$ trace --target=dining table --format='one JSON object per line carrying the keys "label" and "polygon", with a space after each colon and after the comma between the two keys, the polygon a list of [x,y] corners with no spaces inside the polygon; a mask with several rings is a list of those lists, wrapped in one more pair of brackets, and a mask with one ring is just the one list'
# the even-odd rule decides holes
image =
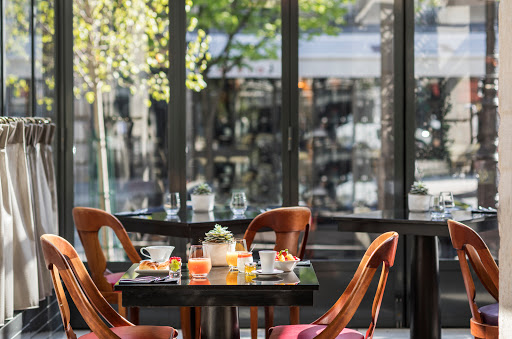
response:
{"label": "dining table", "polygon": [[249,275],[237,272],[230,272],[228,267],[212,267],[206,279],[199,279],[191,278],[185,264],[173,282],[138,282],[132,280],[139,276],[136,270],[139,264],[133,264],[115,285],[114,290],[123,292],[122,304],[126,307],[134,306],[145,307],[169,307],[174,306],[201,307],[201,338],[205,339],[214,338],[240,338],[240,333],[238,315],[238,307],[243,306],[313,306],[314,292],[319,289],[319,283],[314,269],[311,263],[304,262],[298,264],[292,271],[274,275]]}
{"label": "dining table", "polygon": [[[324,213],[318,222],[327,223],[337,223],[339,232],[356,232],[383,233],[389,231],[397,231],[401,238],[412,238],[412,257],[405,262],[410,262],[410,266],[405,269],[406,274],[410,274],[410,339],[441,339],[441,325],[439,279],[439,260],[438,237],[450,237],[446,219],[452,219],[464,223],[478,232],[492,231],[497,229],[497,218],[496,213],[482,213],[477,210],[452,210],[449,215],[433,219],[430,212],[422,212],[416,213],[401,209],[393,209],[391,210],[376,210],[353,214],[341,213]],[[410,252],[404,251],[405,257]]]}

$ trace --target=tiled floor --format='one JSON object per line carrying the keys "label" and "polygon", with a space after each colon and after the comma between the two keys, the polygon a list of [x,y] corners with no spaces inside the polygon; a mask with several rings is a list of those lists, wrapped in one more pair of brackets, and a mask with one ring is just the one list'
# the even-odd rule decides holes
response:
{"label": "tiled floor", "polygon": [[[409,339],[409,329],[377,329],[374,335],[373,339]],[[442,338],[449,339],[470,339],[474,338],[470,334],[468,329],[442,329]],[[66,339],[64,332],[57,334],[41,334],[34,336],[21,335],[21,339]],[[241,329],[241,339],[250,339],[250,329]],[[264,338],[264,329],[258,329],[258,338]],[[88,331],[75,331],[78,337],[81,335],[88,333]],[[367,329],[359,329],[360,332],[364,334]],[[178,338],[182,339],[181,332]]]}

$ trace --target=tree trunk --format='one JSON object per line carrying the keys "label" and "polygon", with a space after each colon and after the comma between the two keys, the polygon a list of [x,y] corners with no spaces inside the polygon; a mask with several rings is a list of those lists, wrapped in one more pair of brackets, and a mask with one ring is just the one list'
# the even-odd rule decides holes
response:
{"label": "tree trunk", "polygon": [[394,167],[394,129],[394,79],[393,56],[393,24],[394,20],[393,11],[393,4],[389,5],[381,4],[381,10],[380,14],[381,24],[381,152],[379,161],[378,176],[378,208],[382,210],[394,208],[394,187],[393,183],[395,170]]}
{"label": "tree trunk", "polygon": [[478,152],[476,153],[475,166],[478,176],[478,188],[477,193],[478,201],[478,205],[488,207],[494,207],[497,190],[496,186],[497,182],[496,177],[497,173],[495,156],[496,152],[496,143],[497,133],[496,129],[497,123],[497,78],[496,71],[497,65],[495,24],[496,22],[496,2],[487,0],[486,5],[486,40],[485,77],[483,81],[483,89],[482,108],[478,117],[478,132],[477,139],[480,146]]}

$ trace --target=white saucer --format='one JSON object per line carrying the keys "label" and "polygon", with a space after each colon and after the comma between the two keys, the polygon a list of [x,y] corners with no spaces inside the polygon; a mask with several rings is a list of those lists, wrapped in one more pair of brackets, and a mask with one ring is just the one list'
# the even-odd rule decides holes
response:
{"label": "white saucer", "polygon": [[259,269],[254,271],[256,275],[263,276],[272,276],[283,273],[283,271],[282,270],[274,269],[274,271],[270,273],[263,273],[261,269]]}

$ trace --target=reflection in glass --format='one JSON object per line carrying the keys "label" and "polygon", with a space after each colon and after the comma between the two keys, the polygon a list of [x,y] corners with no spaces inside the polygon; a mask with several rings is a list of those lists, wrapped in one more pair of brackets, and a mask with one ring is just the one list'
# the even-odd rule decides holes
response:
{"label": "reflection in glass", "polygon": [[393,200],[394,159],[393,148],[393,50],[392,46],[393,26],[393,2],[371,7],[371,11],[365,10],[364,1],[357,1],[341,5],[335,1],[321,13],[316,12],[310,1],[300,0],[299,86],[300,94],[299,102],[300,146],[299,155],[299,192],[301,200],[309,205],[332,211],[359,211],[392,208]]}
{"label": "reflection in glass", "polygon": [[35,115],[45,117],[54,117],[55,103],[55,47],[54,38],[55,34],[54,9],[54,0],[35,0],[35,18],[34,57],[35,77],[34,81],[35,99]]}
{"label": "reflection in glass", "polygon": [[5,61],[4,70],[5,92],[5,111],[3,115],[8,116],[31,116],[32,65],[31,50],[32,46],[30,30],[31,26],[30,22],[31,0],[4,0],[4,41]]}
{"label": "reflection in glass", "polygon": [[[415,157],[416,179],[424,179],[432,194],[438,194],[442,191],[452,191],[456,208],[462,208],[482,206],[495,208],[497,196],[497,67],[498,1],[472,2],[447,2],[435,6],[429,2],[415,0],[415,60],[416,100]],[[455,256],[448,239],[441,238],[441,256],[451,258]]]}
{"label": "reflection in glass", "polygon": [[208,53],[204,57],[207,61],[203,74],[207,86],[199,92],[193,91],[188,92],[187,119],[187,180],[191,186],[200,181],[206,181],[214,186],[217,202],[228,206],[232,189],[244,189],[250,202],[281,205],[282,188],[280,116],[281,106],[281,65],[279,52],[281,48],[281,10],[279,1],[235,2],[226,7],[225,3],[206,0],[196,0],[189,15],[197,15],[197,26],[190,36],[206,34],[210,42]]}

